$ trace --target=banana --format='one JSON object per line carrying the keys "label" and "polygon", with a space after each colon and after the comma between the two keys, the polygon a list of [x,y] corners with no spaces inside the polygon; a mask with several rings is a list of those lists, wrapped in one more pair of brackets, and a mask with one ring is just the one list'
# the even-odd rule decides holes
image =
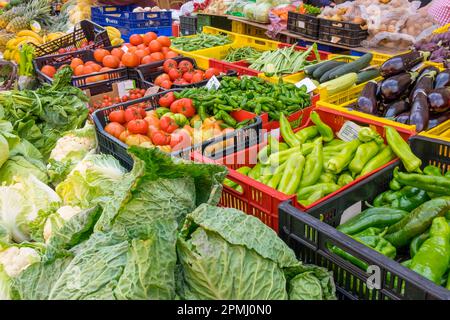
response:
{"label": "banana", "polygon": [[15,46],[16,49],[19,50],[21,45],[27,43],[32,43],[36,45],[39,45],[43,43],[38,42],[35,38],[31,37],[21,37],[19,42],[16,43]]}
{"label": "banana", "polygon": [[120,45],[124,43],[124,41],[125,40],[116,38],[111,40],[111,44],[112,46],[116,46]]}
{"label": "banana", "polygon": [[47,35],[47,41],[52,41],[63,36],[64,35],[66,34],[58,32],[57,32],[55,33],[51,33]]}
{"label": "banana", "polygon": [[43,41],[42,37],[37,34],[37,33],[30,30],[21,30],[15,35],[18,37],[30,37],[35,38],[38,42],[42,44],[43,42]]}
{"label": "banana", "polygon": [[11,61],[12,59],[17,63],[21,62],[20,61],[20,51],[18,50],[16,50],[12,52],[11,55]]}
{"label": "banana", "polygon": [[20,40],[20,38],[12,38],[14,39],[10,39],[6,44],[6,48],[12,50],[14,50],[16,46],[16,45]]}
{"label": "banana", "polygon": [[3,58],[6,60],[10,60],[11,58],[11,51],[8,49],[4,51],[3,54]]}
{"label": "banana", "polygon": [[113,39],[120,38],[121,38],[121,32],[117,29],[113,27],[109,26],[106,26],[108,27],[105,27],[107,31],[109,37]]}

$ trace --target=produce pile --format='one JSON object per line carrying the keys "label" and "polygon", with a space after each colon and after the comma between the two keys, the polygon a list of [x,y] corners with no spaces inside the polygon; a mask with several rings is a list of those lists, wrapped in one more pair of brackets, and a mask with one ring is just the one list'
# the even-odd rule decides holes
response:
{"label": "produce pile", "polygon": [[[383,138],[375,131],[368,127],[361,128],[356,139],[346,141],[336,138],[332,129],[321,120],[318,112],[312,111],[310,115],[311,125],[294,133],[283,114],[280,119],[281,142],[270,136],[267,145],[258,152],[258,163],[251,168],[247,166],[239,168],[239,172],[287,195],[296,194],[298,202],[303,206],[307,207],[355,180],[381,167],[394,159],[396,154],[402,153],[408,147],[396,130],[391,127],[385,127],[388,145],[384,144]],[[225,184],[233,188],[238,188],[237,183],[227,180]]]}
{"label": "produce pile", "polygon": [[234,49],[235,48],[230,48],[227,53],[226,57],[222,60],[229,62],[235,62],[245,60],[243,61],[255,60],[259,58],[261,56],[262,52],[252,47],[250,47],[244,46],[246,47],[241,47]]}
{"label": "produce pile", "polygon": [[444,63],[444,67],[450,68],[450,31],[439,34],[434,35],[429,39],[425,39],[415,43],[414,48],[418,51],[424,51],[431,52],[430,61],[438,63]]}
{"label": "produce pile", "polygon": [[172,39],[172,47],[176,49],[189,52],[192,51],[204,49],[213,47],[226,45],[232,43],[232,39],[226,35],[217,34],[217,35],[205,33],[200,33],[193,36],[185,37],[180,37]]}
{"label": "produce pile", "polygon": [[324,269],[299,262],[290,248],[270,229],[257,219],[237,210],[216,207],[221,191],[220,184],[226,171],[223,167],[175,160],[157,150],[132,147],[130,151],[135,163],[133,170],[127,173],[113,157],[88,153],[56,188],[56,192],[31,175],[1,188],[0,237],[0,298],[5,299],[30,299],[35,300],[58,299],[251,299],[335,299],[335,287],[330,273]]}
{"label": "produce pile", "polygon": [[450,119],[450,70],[445,70],[441,72],[435,67],[425,67],[419,72],[412,72],[411,69],[424,60],[424,54],[416,51],[393,57],[385,62],[380,69],[383,80],[379,82],[368,81],[356,103],[356,110],[366,113],[392,119],[401,123],[415,125],[417,132],[430,129],[445,121]]}
{"label": "produce pile", "polygon": [[[398,167],[394,170],[393,179],[390,184],[390,189],[378,195],[373,202],[373,207],[369,208],[337,227],[338,230],[347,234],[358,241],[372,248],[390,258],[400,261],[405,266],[437,284],[444,286],[450,290],[450,276],[447,272],[450,260],[450,171],[443,173],[441,168],[429,165],[420,170],[421,161],[417,159],[414,166],[407,168],[410,172],[401,172]],[[364,262],[335,247],[331,246],[331,250],[366,271],[368,265]]]}
{"label": "produce pile", "polygon": [[[316,81],[321,85],[317,85],[319,89],[326,89],[328,95],[333,95],[345,91],[358,84],[366,82],[379,76],[380,74],[378,67],[369,67],[373,57],[372,53],[368,53],[358,58],[350,56],[336,56],[328,60],[305,67],[304,73]],[[350,60],[352,61],[347,63],[341,60]]]}

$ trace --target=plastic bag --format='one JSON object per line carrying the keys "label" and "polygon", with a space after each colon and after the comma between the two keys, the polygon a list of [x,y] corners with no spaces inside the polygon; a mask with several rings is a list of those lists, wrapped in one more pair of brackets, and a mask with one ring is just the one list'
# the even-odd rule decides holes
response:
{"label": "plastic bag", "polygon": [[294,11],[296,7],[298,7],[303,2],[295,2],[291,4],[282,5],[271,9],[269,13],[269,18],[270,24],[268,28],[267,35],[273,38],[280,32],[287,29],[287,25],[288,13],[290,11]]}

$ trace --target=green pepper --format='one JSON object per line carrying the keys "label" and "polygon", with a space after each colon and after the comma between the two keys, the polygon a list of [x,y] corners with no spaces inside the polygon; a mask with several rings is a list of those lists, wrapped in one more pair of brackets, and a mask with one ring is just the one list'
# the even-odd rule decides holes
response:
{"label": "green pepper", "polygon": [[435,193],[441,195],[450,195],[450,178],[443,176],[433,176],[425,175],[414,173],[407,173],[399,172],[398,167],[394,168],[394,178],[404,185],[411,186],[424,190],[428,192]]}
{"label": "green pepper", "polygon": [[237,183],[227,178],[225,178],[223,182],[224,185],[234,189],[239,185]]}
{"label": "green pepper", "polygon": [[286,167],[284,171],[277,190],[288,195],[294,194],[298,188],[303,173],[303,169],[305,164],[305,157],[299,153],[294,153],[287,159]]}
{"label": "green pepper", "polygon": [[358,139],[361,141],[366,143],[369,142],[373,141],[377,143],[378,144],[384,144],[384,141],[382,137],[376,131],[369,127],[365,127],[358,131]]}
{"label": "green pepper", "polygon": [[389,227],[388,231],[385,238],[396,247],[400,247],[408,245],[411,240],[416,236],[426,231],[430,226],[434,218],[444,216],[447,211],[450,210],[450,197],[441,197],[430,200],[424,203],[412,211],[400,221]]}
{"label": "green pepper", "polygon": [[300,200],[307,200],[313,193],[318,191],[320,190],[323,194],[325,196],[336,191],[340,188],[340,186],[334,183],[317,183],[317,184],[299,189],[297,193],[297,199]]}
{"label": "green pepper", "polygon": [[251,178],[256,180],[260,177],[261,173],[261,169],[262,165],[261,163],[258,163],[248,172],[247,176]]}
{"label": "green pepper", "polygon": [[436,166],[428,165],[423,169],[423,173],[426,175],[435,176],[442,176],[441,170],[437,167]]}
{"label": "green pepper", "polygon": [[374,141],[364,143],[358,146],[354,157],[349,165],[349,170],[355,175],[359,174],[367,163],[379,152],[379,145]]}
{"label": "green pepper", "polygon": [[355,152],[361,143],[357,138],[344,146],[338,154],[330,159],[326,164],[327,170],[333,173],[337,174],[343,171],[348,165],[351,161]]}
{"label": "green pepper", "polygon": [[336,183],[337,178],[336,175],[333,174],[329,172],[323,172],[321,176],[319,178],[317,182],[320,183]]}
{"label": "green pepper", "polygon": [[338,230],[349,235],[358,233],[365,229],[372,227],[383,228],[393,225],[398,222],[409,214],[409,212],[401,210],[388,208],[384,207],[373,207],[365,210],[358,214],[336,228]]}
{"label": "green pepper", "polygon": [[270,180],[268,181],[267,186],[271,187],[272,188],[277,189],[283,175],[283,171],[286,167],[287,166],[287,162],[284,162],[284,163],[277,167],[273,173],[273,174]]}
{"label": "green pepper", "polygon": [[280,129],[281,135],[285,142],[291,147],[295,147],[300,145],[300,142],[296,137],[287,119],[284,115],[285,114],[281,114],[280,117]]}
{"label": "green pepper", "polygon": [[423,243],[430,237],[430,233],[428,229],[427,231],[421,234],[414,237],[410,244],[410,254],[411,258],[415,256],[418,251]]}
{"label": "green pepper", "polygon": [[359,175],[359,176],[363,176],[377,169],[386,164],[395,158],[395,156],[390,146],[384,146],[379,153],[368,162],[366,164]]}
{"label": "green pepper", "polygon": [[314,145],[312,152],[307,155],[306,160],[304,171],[307,174],[304,174],[301,180],[300,185],[301,188],[312,185],[317,182],[322,172],[323,166],[322,138],[320,138],[315,140]]}
{"label": "green pepper", "polygon": [[270,155],[268,159],[268,163],[272,166],[276,167],[286,161],[291,155],[295,153],[299,153],[301,150],[300,145],[296,147],[292,148],[275,153]]}
{"label": "green pepper", "polygon": [[395,154],[400,158],[404,166],[408,172],[413,172],[419,170],[419,172],[422,162],[418,157],[413,154],[409,145],[403,139],[397,131],[393,128],[389,126],[385,126],[386,134],[386,138],[389,145],[392,149]]}
{"label": "green pepper", "polygon": [[430,237],[425,241],[412,259],[410,269],[418,273],[439,285],[442,277],[445,273],[450,263],[450,227],[444,217],[437,217],[432,220],[430,231]]}
{"label": "green pepper", "polygon": [[318,131],[317,126],[310,126],[303,129],[302,129],[295,133],[296,138],[302,143],[306,142],[306,141],[315,137],[318,135]]}
{"label": "green pepper", "polygon": [[426,192],[426,191],[416,188],[407,186],[396,192],[397,199],[396,197],[389,205],[389,207],[402,210],[409,211],[413,210],[422,204],[430,200],[430,198]]}
{"label": "green pepper", "polygon": [[345,141],[338,139],[334,139],[324,144],[324,149],[330,147],[340,146],[341,145],[346,143]]}
{"label": "green pepper", "polygon": [[343,172],[339,177],[337,181],[337,184],[340,186],[344,186],[354,181],[354,180],[351,175],[347,172]]}
{"label": "green pepper", "polygon": [[319,189],[315,191],[305,200],[299,200],[298,202],[302,205],[306,207],[310,205],[319,200],[325,196],[323,192],[323,190]]}
{"label": "green pepper", "polygon": [[374,199],[373,204],[374,207],[380,207],[385,206],[390,204],[390,200],[389,202],[386,198],[391,195],[395,193],[395,191],[393,190],[388,190],[380,194]]}
{"label": "green pepper", "polygon": [[322,137],[324,142],[329,142],[329,141],[333,140],[334,136],[333,130],[326,124],[321,121],[320,117],[316,111],[312,111],[310,114],[310,118],[313,123],[317,126],[318,131]]}
{"label": "green pepper", "polygon": [[249,172],[253,169],[247,166],[243,166],[239,168],[236,171],[244,175],[248,175],[249,173]]}

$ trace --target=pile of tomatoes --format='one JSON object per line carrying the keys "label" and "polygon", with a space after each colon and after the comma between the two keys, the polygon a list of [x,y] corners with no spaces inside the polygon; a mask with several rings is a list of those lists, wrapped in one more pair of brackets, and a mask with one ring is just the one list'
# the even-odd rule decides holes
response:
{"label": "pile of tomatoes", "polygon": [[[102,101],[95,103],[91,104],[90,109],[89,107],[89,112],[92,113],[96,110],[112,106],[116,104],[125,102],[130,101],[144,97],[146,90],[137,88],[136,89],[132,89],[128,91],[128,95],[125,95],[121,97],[113,97],[109,95],[103,94]],[[144,109],[149,106],[147,102],[142,102],[133,106],[139,107]]]}
{"label": "pile of tomatoes", "polygon": [[183,60],[178,63],[174,59],[169,59],[164,62],[162,67],[164,72],[156,77],[154,81],[155,85],[162,87],[166,89],[170,89],[173,84],[178,85],[184,85],[196,83],[209,79],[213,76],[217,76],[220,75],[220,71],[215,68],[210,68],[205,71],[200,70],[195,68],[191,62],[187,60]]}

